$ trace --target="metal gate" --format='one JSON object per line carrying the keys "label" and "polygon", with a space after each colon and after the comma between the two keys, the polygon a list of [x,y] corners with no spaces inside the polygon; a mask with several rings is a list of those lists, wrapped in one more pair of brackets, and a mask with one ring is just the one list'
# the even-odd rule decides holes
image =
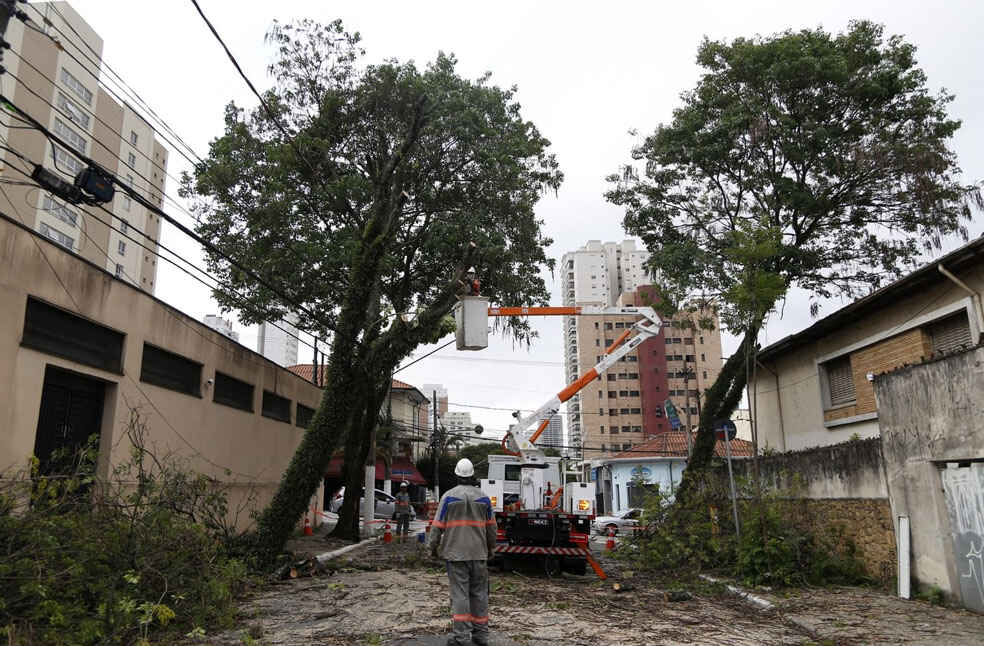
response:
{"label": "metal gate", "polygon": [[104,382],[51,366],[46,366],[34,451],[34,455],[38,458],[40,474],[46,475],[70,473],[74,470],[77,451],[91,435],[100,433],[105,395]]}
{"label": "metal gate", "polygon": [[948,463],[946,468],[940,471],[948,510],[961,597],[964,607],[984,613],[984,463],[965,463],[963,467],[957,463]]}

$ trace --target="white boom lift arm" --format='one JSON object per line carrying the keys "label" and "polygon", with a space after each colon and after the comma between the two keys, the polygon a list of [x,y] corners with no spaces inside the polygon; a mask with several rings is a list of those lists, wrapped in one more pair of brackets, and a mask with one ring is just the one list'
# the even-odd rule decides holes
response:
{"label": "white boom lift arm", "polygon": [[[544,483],[540,481],[546,465],[544,452],[534,444],[548,426],[550,418],[559,410],[560,405],[568,400],[634,349],[660,333],[663,322],[651,307],[625,306],[621,307],[575,306],[571,307],[489,307],[486,315],[491,317],[512,316],[628,316],[635,315],[642,318],[625,330],[607,349],[600,362],[562,390],[537,410],[518,421],[502,441],[503,447],[508,453],[521,457],[523,461],[523,473],[522,500],[524,509],[539,509],[543,503],[542,494]],[[540,422],[535,431],[529,433],[532,424]]]}

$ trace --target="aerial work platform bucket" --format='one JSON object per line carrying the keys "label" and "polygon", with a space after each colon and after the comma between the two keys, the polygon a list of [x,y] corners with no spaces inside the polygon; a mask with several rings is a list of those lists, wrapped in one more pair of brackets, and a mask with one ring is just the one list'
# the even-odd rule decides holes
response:
{"label": "aerial work platform bucket", "polygon": [[488,347],[488,313],[489,299],[479,296],[462,296],[454,309],[456,328],[456,346],[458,350],[481,350]]}

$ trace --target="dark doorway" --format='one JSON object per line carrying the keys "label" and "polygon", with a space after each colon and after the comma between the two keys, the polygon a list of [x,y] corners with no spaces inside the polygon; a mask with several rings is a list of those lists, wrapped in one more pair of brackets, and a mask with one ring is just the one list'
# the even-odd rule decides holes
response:
{"label": "dark doorway", "polygon": [[76,470],[78,451],[92,435],[99,435],[101,427],[105,394],[105,382],[48,365],[46,368],[34,452],[39,461],[39,475],[69,474]]}

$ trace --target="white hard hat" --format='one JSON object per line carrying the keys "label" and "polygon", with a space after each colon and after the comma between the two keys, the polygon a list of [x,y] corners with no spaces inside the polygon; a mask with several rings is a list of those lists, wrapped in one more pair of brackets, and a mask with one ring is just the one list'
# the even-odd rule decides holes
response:
{"label": "white hard hat", "polygon": [[402,481],[400,485],[401,488],[406,487],[408,487],[408,483],[406,481]]}
{"label": "white hard hat", "polygon": [[462,458],[457,463],[454,472],[456,476],[466,478],[474,476],[474,468],[472,462],[466,458]]}

